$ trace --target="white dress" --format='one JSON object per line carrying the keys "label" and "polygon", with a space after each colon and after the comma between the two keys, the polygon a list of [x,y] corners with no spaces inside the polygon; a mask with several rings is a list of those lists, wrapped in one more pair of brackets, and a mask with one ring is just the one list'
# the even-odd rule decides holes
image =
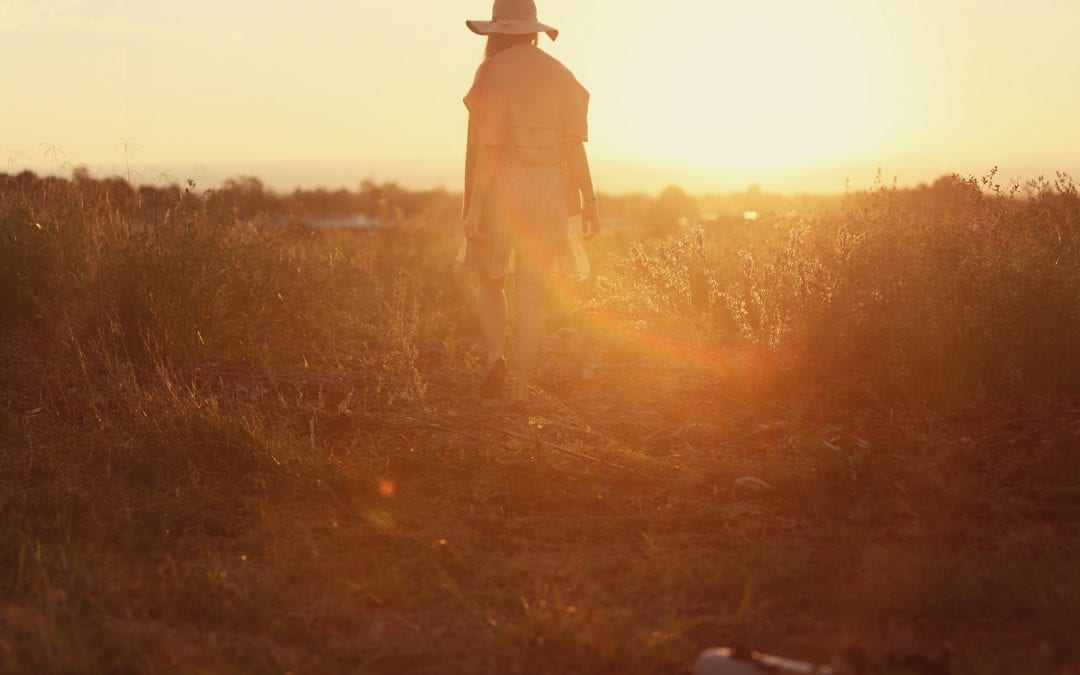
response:
{"label": "white dress", "polygon": [[497,162],[494,177],[482,206],[480,225],[481,241],[466,241],[459,252],[458,261],[466,269],[491,279],[502,279],[510,274],[542,276],[552,274],[565,278],[580,279],[588,275],[590,267],[578,234],[572,231],[571,224],[580,223],[580,218],[569,219],[563,155],[560,147],[494,146]]}

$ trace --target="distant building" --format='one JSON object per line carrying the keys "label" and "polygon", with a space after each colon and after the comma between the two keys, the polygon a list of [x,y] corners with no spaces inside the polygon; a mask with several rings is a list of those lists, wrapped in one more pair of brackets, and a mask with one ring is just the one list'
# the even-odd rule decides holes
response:
{"label": "distant building", "polygon": [[333,217],[327,217],[311,218],[306,221],[314,227],[337,229],[335,228],[348,229],[368,229],[378,226],[378,219],[360,213],[352,215]]}

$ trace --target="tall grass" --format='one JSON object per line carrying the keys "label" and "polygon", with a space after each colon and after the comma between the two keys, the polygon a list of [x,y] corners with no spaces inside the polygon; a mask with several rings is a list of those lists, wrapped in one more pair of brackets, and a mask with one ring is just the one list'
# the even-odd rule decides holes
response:
{"label": "tall grass", "polygon": [[[333,430],[334,416],[383,409],[403,399],[408,406],[422,405],[425,383],[417,369],[418,315],[412,280],[393,274],[397,261],[383,259],[382,232],[354,239],[294,224],[270,228],[243,221],[216,194],[174,189],[153,204],[122,181],[4,178],[0,178],[0,494],[4,514],[0,522],[0,589],[9,606],[0,669],[85,671],[100,668],[93,642],[74,644],[58,636],[77,630],[100,611],[82,602],[117,602],[126,576],[143,584],[145,567],[180,555],[213,560],[218,543],[257,530],[265,506],[288,495],[322,494],[343,489],[338,462],[322,443]],[[204,604],[222,600],[212,588],[177,586],[168,616],[215,611]],[[137,603],[128,609],[147,621],[164,609]],[[80,605],[63,600],[75,594]]]}
{"label": "tall grass", "polygon": [[[609,229],[591,248],[596,276],[577,290],[563,288],[552,308],[553,341],[545,353],[561,388],[529,419],[510,418],[470,398],[481,356],[469,282],[451,266],[460,231],[444,200],[371,231],[320,231],[276,213],[272,222],[249,217],[233,192],[135,188],[122,180],[38,178],[0,175],[0,621],[0,670],[29,672],[414,670],[418,672],[609,671],[632,663],[651,673],[678,670],[702,645],[729,637],[815,653],[805,640],[850,631],[873,645],[880,622],[910,622],[969,641],[972,672],[1009,672],[973,656],[984,646],[1003,659],[1041,639],[1064,664],[1080,606],[1075,540],[1080,390],[1080,195],[1068,176],[1002,188],[994,179],[951,179],[929,195],[880,186],[813,209],[718,221],[657,240],[648,222]],[[752,471],[773,483],[773,491],[749,495],[732,481]]]}
{"label": "tall grass", "polygon": [[767,214],[763,219],[685,235],[682,239],[636,247],[619,257],[599,281],[595,304],[623,314],[627,320],[647,319],[699,335],[706,329],[719,340],[731,341],[733,328],[745,344],[776,355],[792,385],[804,392],[808,386],[855,402],[893,408],[954,408],[989,400],[1007,400],[1034,395],[1075,395],[1080,393],[1080,365],[1073,346],[1080,340],[1080,296],[1075,289],[1080,273],[1080,199],[1075,182],[1064,175],[1002,190],[991,175],[981,180],[953,178],[952,190],[937,200],[913,204],[909,194],[887,186],[849,195],[839,210],[813,210],[797,214]]}

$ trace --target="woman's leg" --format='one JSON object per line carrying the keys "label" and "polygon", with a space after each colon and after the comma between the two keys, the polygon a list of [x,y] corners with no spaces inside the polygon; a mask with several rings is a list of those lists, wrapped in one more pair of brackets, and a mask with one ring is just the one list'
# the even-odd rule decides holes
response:
{"label": "woman's leg", "polygon": [[478,293],[478,310],[481,329],[487,351],[487,365],[489,366],[501,357],[505,357],[505,337],[507,321],[507,304],[502,280],[496,280],[481,278]]}
{"label": "woman's leg", "polygon": [[529,389],[538,366],[545,333],[544,297],[545,291],[542,275],[534,274],[518,274],[515,286],[515,307],[517,316],[515,330],[515,353],[514,366],[517,377],[517,388],[514,396],[515,400],[524,401],[528,399]]}

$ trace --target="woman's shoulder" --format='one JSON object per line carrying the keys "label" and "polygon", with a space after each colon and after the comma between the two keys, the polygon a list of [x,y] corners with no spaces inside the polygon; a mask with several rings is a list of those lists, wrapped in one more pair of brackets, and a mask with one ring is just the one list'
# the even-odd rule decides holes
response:
{"label": "woman's shoulder", "polygon": [[[571,69],[554,56],[534,45],[526,49],[512,50],[517,53],[507,55],[513,57],[500,64],[492,63],[491,79],[503,81],[512,86],[516,83],[530,83],[530,87],[543,86],[559,89],[572,89],[583,88]],[[498,75],[494,69],[499,68]]]}
{"label": "woman's shoulder", "polygon": [[482,82],[487,78],[487,74],[491,60],[484,60],[478,67],[475,73],[472,85],[466,94],[463,100],[467,107],[471,107],[471,104],[479,94]]}
{"label": "woman's shoulder", "polygon": [[485,74],[489,68],[490,63],[490,59],[486,59],[480,63],[475,71],[472,86],[474,87],[483,79]]}
{"label": "woman's shoulder", "polygon": [[470,108],[482,91],[510,93],[524,90],[556,92],[572,92],[574,99],[583,94],[587,97],[587,92],[570,69],[555,57],[539,48],[530,45],[512,47],[482,62],[477,69],[472,86],[464,99],[466,104]]}
{"label": "woman's shoulder", "polygon": [[525,48],[513,50],[512,56],[520,63],[529,66],[547,69],[558,72],[572,75],[571,70],[557,58],[553,55],[537,46],[529,45]]}

